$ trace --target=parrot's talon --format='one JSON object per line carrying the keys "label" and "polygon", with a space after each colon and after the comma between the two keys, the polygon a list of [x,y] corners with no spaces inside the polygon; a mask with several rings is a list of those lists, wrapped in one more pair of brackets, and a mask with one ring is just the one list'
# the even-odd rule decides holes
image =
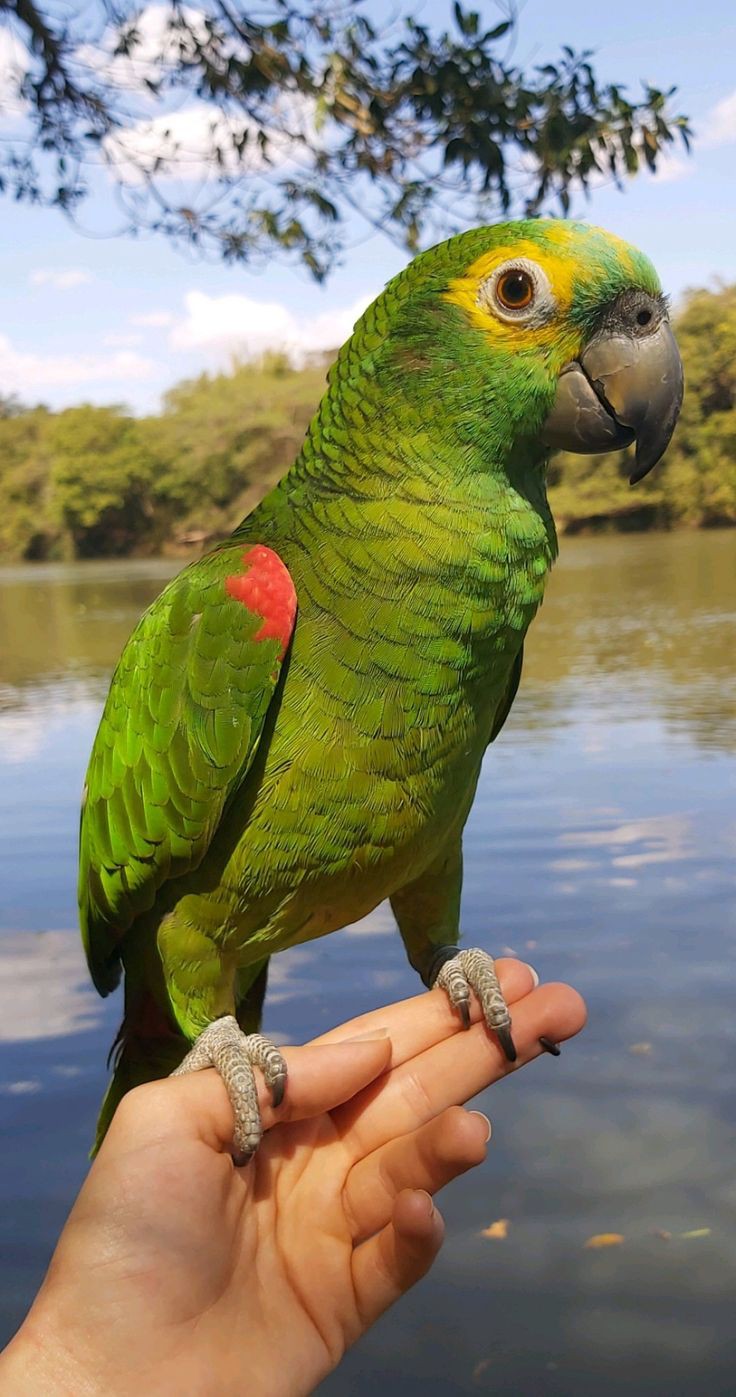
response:
{"label": "parrot's talon", "polygon": [[514,1063],[517,1059],[517,1052],[511,1032],[510,1025],[496,1025],[495,1032],[506,1058],[509,1063]]}
{"label": "parrot's talon", "polygon": [[273,1081],[269,1083],[270,1087],[273,1107],[278,1108],[282,1103],[284,1097],[286,1082],[286,1073],[282,1072]]}
{"label": "parrot's talon", "polygon": [[237,1168],[247,1164],[259,1145],[263,1132],[254,1067],[262,1071],[266,1085],[270,1091],[274,1107],[278,1107],[283,1099],[287,1077],[287,1066],[281,1052],[271,1041],[260,1034],[245,1035],[234,1017],[229,1014],[214,1021],[202,1032],[192,1048],[172,1076],[182,1075],[212,1066],[217,1070],[226,1088],[234,1116],[232,1159]]}
{"label": "parrot's talon", "polygon": [[538,1040],[544,1051],[552,1056],[559,1057],[561,1054],[561,1047],[545,1036],[540,1036]]}
{"label": "parrot's talon", "polygon": [[511,1032],[511,1020],[500,986],[492,957],[480,949],[459,950],[449,947],[441,947],[436,952],[431,968],[431,987],[437,986],[445,990],[452,1006],[459,1013],[465,1029],[470,1026],[470,989],[474,991],[479,1001],[487,1027],[496,1034],[505,1057],[511,1063],[516,1061],[517,1055]]}

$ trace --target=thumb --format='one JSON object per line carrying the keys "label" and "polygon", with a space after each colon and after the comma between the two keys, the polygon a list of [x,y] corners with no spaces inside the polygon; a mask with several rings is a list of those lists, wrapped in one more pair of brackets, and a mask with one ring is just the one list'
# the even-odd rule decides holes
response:
{"label": "thumb", "polygon": [[[288,1073],[283,1102],[275,1109],[258,1068],[255,1072],[264,1131],[276,1123],[311,1118],[344,1104],[390,1067],[392,1042],[384,1030],[367,1036],[321,1045],[283,1048]],[[134,1129],[137,1146],[159,1142],[175,1132],[179,1139],[202,1140],[218,1151],[231,1149],[234,1118],[225,1086],[215,1069],[208,1069],[177,1077],[171,1077],[135,1089],[123,1099],[109,1130],[120,1148],[125,1127]]]}

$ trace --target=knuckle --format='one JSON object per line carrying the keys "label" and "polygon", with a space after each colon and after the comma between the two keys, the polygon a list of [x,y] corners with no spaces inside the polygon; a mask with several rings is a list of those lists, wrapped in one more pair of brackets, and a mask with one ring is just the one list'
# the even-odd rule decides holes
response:
{"label": "knuckle", "polygon": [[415,1070],[410,1070],[402,1077],[402,1089],[404,1097],[411,1111],[421,1119],[431,1118],[434,1114],[430,1094],[419,1072]]}

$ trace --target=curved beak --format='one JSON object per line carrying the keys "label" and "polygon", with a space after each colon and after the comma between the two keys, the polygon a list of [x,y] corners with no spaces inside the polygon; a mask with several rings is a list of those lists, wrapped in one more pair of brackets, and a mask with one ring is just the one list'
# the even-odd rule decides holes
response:
{"label": "curved beak", "polygon": [[579,359],[565,366],[559,378],[556,399],[543,427],[542,438],[546,445],[579,453],[593,453],[621,449],[636,440],[636,463],[629,482],[637,483],[656,465],[670,441],[682,403],[684,383],[681,358],[669,322],[663,318],[652,332],[640,336],[616,329],[603,330],[591,340]]}

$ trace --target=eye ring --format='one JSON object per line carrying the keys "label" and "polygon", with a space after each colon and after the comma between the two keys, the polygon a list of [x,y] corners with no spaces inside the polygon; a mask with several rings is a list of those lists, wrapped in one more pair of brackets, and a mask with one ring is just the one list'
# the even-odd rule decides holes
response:
{"label": "eye ring", "polygon": [[556,309],[556,300],[549,280],[544,270],[535,262],[525,257],[515,257],[497,266],[491,275],[479,289],[478,304],[491,313],[500,321],[507,324],[517,324],[532,327],[541,325],[551,319]]}

